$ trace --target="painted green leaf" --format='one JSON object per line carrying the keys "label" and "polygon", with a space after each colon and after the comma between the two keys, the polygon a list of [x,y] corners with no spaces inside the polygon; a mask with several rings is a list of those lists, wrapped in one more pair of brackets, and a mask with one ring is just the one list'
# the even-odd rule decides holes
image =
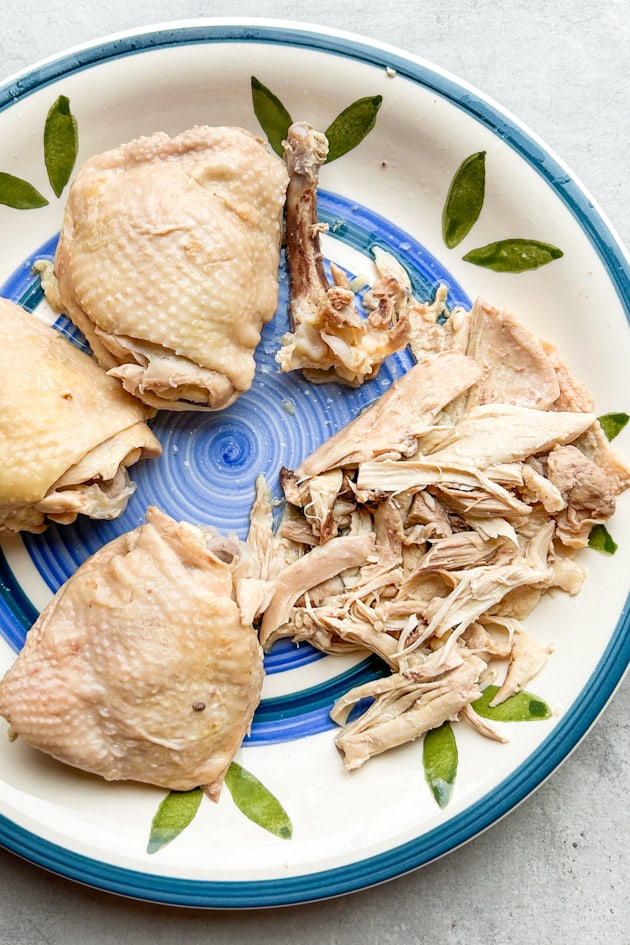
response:
{"label": "painted green leaf", "polygon": [[463,256],[464,260],[473,264],[499,272],[517,273],[538,268],[551,262],[563,256],[563,252],[557,246],[536,240],[516,238],[494,242],[472,250]]}
{"label": "painted green leaf", "polygon": [[472,707],[480,716],[494,721],[507,722],[535,721],[548,719],[552,716],[552,712],[548,705],[539,697],[524,690],[510,697],[494,708],[490,703],[500,688],[493,685],[487,687],[483,692],[481,697],[472,703]]}
{"label": "painted green leaf", "polygon": [[44,158],[50,184],[56,196],[60,196],[69,179],[75,164],[78,151],[78,132],[76,119],[70,110],[70,102],[67,96],[60,95],[51,107],[48,113],[44,130]]}
{"label": "painted green leaf", "polygon": [[292,122],[291,116],[282,103],[275,94],[254,76],[251,76],[251,83],[252,97],[254,112],[274,151],[282,158],[284,151],[282,142],[286,139],[288,129]]}
{"label": "painted green leaf", "polygon": [[339,114],[327,129],[325,133],[329,143],[328,163],[340,157],[357,146],[365,137],[374,126],[379,109],[382,103],[382,95],[375,95],[361,98],[352,103]]}
{"label": "painted green leaf", "polygon": [[34,209],[48,205],[48,200],[27,181],[4,172],[0,172],[0,203],[16,209]]}
{"label": "painted green leaf", "polygon": [[485,150],[470,155],[463,162],[453,177],[444,207],[442,218],[442,231],[443,239],[447,247],[453,248],[460,243],[468,233],[478,218],[483,205],[485,193]]}
{"label": "painted green leaf", "polygon": [[589,547],[602,553],[608,555],[613,555],[619,547],[603,524],[596,524],[591,529],[588,540]]}
{"label": "painted green leaf", "polygon": [[608,413],[598,418],[600,424],[609,441],[613,440],[627,424],[630,418],[628,414],[624,413]]}
{"label": "painted green leaf", "polygon": [[225,783],[236,805],[246,817],[269,832],[283,839],[289,839],[292,835],[292,824],[286,812],[280,803],[275,797],[255,776],[235,762],[231,762],[225,778]]}
{"label": "painted green leaf", "polygon": [[154,853],[175,839],[192,821],[198,809],[204,794],[199,787],[185,792],[171,791],[161,803],[152,821],[150,835],[147,847],[147,853]]}
{"label": "painted green leaf", "polygon": [[443,808],[447,806],[451,796],[457,772],[458,762],[458,749],[451,724],[447,721],[437,728],[426,733],[423,742],[423,762],[425,778],[439,806]]}

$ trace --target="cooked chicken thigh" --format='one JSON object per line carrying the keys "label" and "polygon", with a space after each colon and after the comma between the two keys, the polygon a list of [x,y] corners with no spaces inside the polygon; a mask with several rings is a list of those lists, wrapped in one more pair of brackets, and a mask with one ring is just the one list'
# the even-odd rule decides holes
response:
{"label": "cooked chicken thigh", "polygon": [[150,411],[122,390],[116,381],[108,377],[89,356],[79,350],[58,332],[12,302],[0,298],[0,512],[0,534],[20,531],[41,532],[47,527],[47,520],[71,524],[80,513],[96,518],[114,518],[122,512],[134,488],[127,475],[126,468],[143,457],[155,457],[161,453],[160,444],[145,422]]}
{"label": "cooked chicken thigh", "polygon": [[132,779],[182,791],[201,786],[216,800],[226,771],[248,728],[260,697],[263,675],[262,654],[254,629],[242,621],[235,597],[235,576],[244,546],[235,539],[231,543],[186,523],[178,523],[155,508],[148,509],[146,524],[113,540],[85,562],[55,596],[28,633],[23,650],[0,684],[0,712],[24,741],[66,763],[109,779]]}
{"label": "cooked chicken thigh", "polygon": [[262,140],[240,128],[197,126],[172,138],[163,132],[143,137],[91,158],[82,166],[71,189],[54,264],[54,279],[43,279],[51,304],[59,304],[86,336],[100,364],[129,391],[152,407],[171,409],[217,409],[227,406],[252,385],[255,353],[262,326],[272,318],[277,307],[279,255],[287,174],[283,161],[266,150]]}

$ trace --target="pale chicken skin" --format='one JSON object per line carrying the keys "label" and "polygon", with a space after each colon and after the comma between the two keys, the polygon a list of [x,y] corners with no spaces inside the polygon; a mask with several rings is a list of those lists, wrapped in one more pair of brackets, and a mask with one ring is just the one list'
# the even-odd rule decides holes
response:
{"label": "pale chicken skin", "polygon": [[71,189],[54,263],[54,276],[44,272],[43,284],[50,302],[63,310],[85,334],[99,363],[130,392],[151,406],[166,409],[221,409],[251,387],[255,370],[254,355],[263,325],[275,315],[278,298],[278,269],[287,174],[283,161],[267,150],[262,140],[242,128],[197,126],[172,138],[160,131],[90,158],[81,168]]}
{"label": "pale chicken skin", "polygon": [[187,523],[178,523],[154,507],[147,511],[147,523],[116,538],[89,558],[58,592],[28,633],[25,646],[0,684],[0,712],[24,741],[61,761],[111,780],[136,780],[180,791],[202,786],[213,800],[219,795],[226,770],[248,730],[260,698],[263,676],[262,652],[252,625],[243,623],[235,596],[235,579],[243,546],[236,538],[231,543]]}
{"label": "pale chicken skin", "polygon": [[103,519],[115,518],[123,511],[134,488],[126,469],[139,459],[160,456],[161,446],[145,421],[153,412],[129,395],[88,356],[51,327],[9,300],[0,299],[0,510],[0,533],[43,532],[50,521],[68,525],[80,514]]}

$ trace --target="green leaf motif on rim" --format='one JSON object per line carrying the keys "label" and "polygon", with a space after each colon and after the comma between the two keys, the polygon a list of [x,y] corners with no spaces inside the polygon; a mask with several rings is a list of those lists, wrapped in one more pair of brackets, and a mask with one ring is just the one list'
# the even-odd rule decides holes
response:
{"label": "green leaf motif on rim", "polygon": [[485,150],[472,154],[464,160],[455,174],[451,183],[443,211],[442,222],[442,233],[444,242],[448,248],[454,248],[463,240],[477,220],[482,209],[485,195]]}
{"label": "green leaf motif on rim", "polygon": [[291,839],[293,830],[291,820],[278,800],[255,776],[235,762],[231,762],[225,778],[225,783],[232,796],[233,801],[242,813],[253,822],[269,832],[282,839]]}
{"label": "green leaf motif on rim", "polygon": [[[329,145],[329,151],[326,163],[333,161],[356,147],[374,127],[377,114],[382,103],[382,95],[362,97],[350,104],[334,119],[325,132]],[[281,157],[285,156],[283,144],[293,119],[290,113],[278,97],[255,76],[251,76],[251,89],[254,112],[272,148]]]}
{"label": "green leaf motif on rim", "polygon": [[252,101],[255,114],[263,130],[266,134],[272,149],[282,158],[284,153],[283,142],[286,138],[288,129],[293,121],[290,114],[276,95],[253,75],[251,81]]}
{"label": "green leaf motif on rim", "polygon": [[538,721],[546,720],[552,717],[553,713],[547,703],[539,697],[525,690],[511,696],[497,706],[490,705],[500,688],[495,685],[490,685],[485,689],[480,697],[472,703],[472,708],[481,716],[488,719],[501,722],[515,722]]}
{"label": "green leaf motif on rim", "polygon": [[429,731],[425,734],[423,742],[423,763],[425,778],[440,808],[445,808],[450,801],[457,773],[458,761],[458,751],[452,725],[447,721],[437,728]]}
{"label": "green leaf motif on rim", "polygon": [[47,205],[48,201],[36,188],[27,181],[23,179],[4,172],[0,172],[0,203],[15,209],[36,209]]}
{"label": "green leaf motif on rim", "polygon": [[50,108],[45,124],[44,133],[44,158],[50,184],[56,196],[60,197],[69,179],[75,164],[78,151],[78,132],[76,120],[70,109],[70,102],[67,96],[61,94]]}
{"label": "green leaf motif on rim", "polygon": [[628,414],[624,413],[609,413],[599,417],[598,420],[608,440],[611,441],[622,431],[627,424],[630,418]]}
{"label": "green leaf motif on rim", "polygon": [[618,546],[606,528],[604,524],[595,524],[590,531],[588,541],[588,546],[593,549],[611,557],[617,550]]}
{"label": "green leaf motif on rim", "polygon": [[536,240],[521,238],[513,238],[493,242],[472,250],[463,256],[464,261],[498,272],[519,273],[539,268],[563,256],[562,250],[551,244]]}
{"label": "green leaf motif on rim", "polygon": [[185,792],[171,791],[161,803],[152,821],[150,835],[146,851],[151,854],[156,852],[176,838],[191,822],[196,814],[204,794],[199,787]]}
{"label": "green leaf motif on rim", "polygon": [[359,98],[341,112],[327,128],[325,133],[329,143],[329,151],[326,164],[333,161],[347,153],[358,145],[374,127],[377,115],[383,100],[381,95]]}

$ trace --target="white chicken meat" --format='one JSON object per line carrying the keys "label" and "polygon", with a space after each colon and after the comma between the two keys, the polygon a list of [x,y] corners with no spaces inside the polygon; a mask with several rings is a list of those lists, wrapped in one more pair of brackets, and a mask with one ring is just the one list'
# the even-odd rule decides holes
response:
{"label": "white chicken meat", "polygon": [[[267,648],[281,636],[307,642],[328,653],[346,653],[362,646],[383,659],[391,675],[352,689],[334,705],[331,715],[342,727],[335,740],[348,770],[361,766],[372,756],[416,738],[447,720],[463,720],[488,738],[504,738],[475,712],[474,702],[494,679],[499,683],[493,706],[520,691],[541,671],[554,647],[529,635],[521,624],[545,593],[558,589],[577,595],[587,575],[575,552],[587,544],[590,528],[614,515],[617,496],[630,486],[630,470],[605,440],[589,393],[576,381],[551,345],[535,337],[515,317],[478,300],[470,312],[447,313],[442,290],[430,306],[410,301],[406,307],[417,364],[353,421],[280,477],[288,507],[277,536],[268,535],[268,542],[296,541],[304,556],[275,575],[268,608],[261,621],[261,643]],[[336,560],[342,542],[367,549],[363,560]],[[382,252],[379,265],[402,286],[406,282],[398,264]],[[368,698],[370,706],[354,719],[348,712]],[[317,562],[327,557],[332,566],[319,576]]]}

